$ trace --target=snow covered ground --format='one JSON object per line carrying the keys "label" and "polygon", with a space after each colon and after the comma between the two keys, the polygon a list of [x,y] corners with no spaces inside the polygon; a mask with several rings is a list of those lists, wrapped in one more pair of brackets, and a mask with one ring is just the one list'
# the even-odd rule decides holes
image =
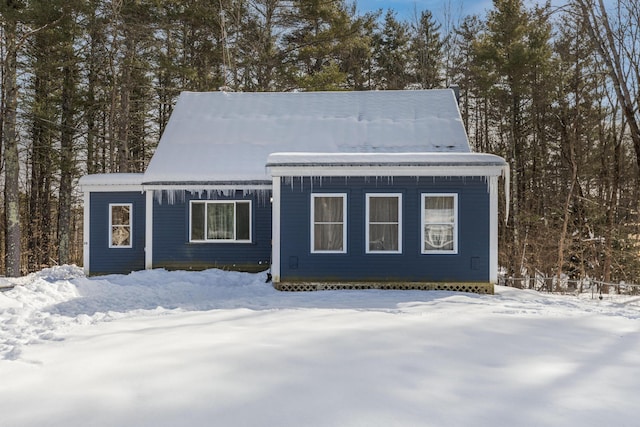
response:
{"label": "snow covered ground", "polygon": [[0,424],[4,427],[39,426],[576,426],[638,426],[637,402],[640,398],[640,297],[605,297],[602,301],[585,296],[559,296],[499,287],[494,297],[446,292],[395,291],[330,291],[311,293],[280,293],[264,282],[265,275],[216,271],[194,272],[147,271],[86,279],[78,268],[65,265],[10,281],[19,285],[0,294]]}

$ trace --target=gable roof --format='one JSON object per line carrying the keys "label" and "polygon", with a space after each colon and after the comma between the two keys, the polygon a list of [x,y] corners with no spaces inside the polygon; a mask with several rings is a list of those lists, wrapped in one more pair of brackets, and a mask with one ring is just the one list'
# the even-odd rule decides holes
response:
{"label": "gable roof", "polygon": [[261,93],[185,92],[181,94],[143,179],[146,184],[271,181],[265,165],[270,154],[278,152],[353,153],[423,153],[427,152],[470,153],[470,149],[453,90],[452,89],[405,91]]}

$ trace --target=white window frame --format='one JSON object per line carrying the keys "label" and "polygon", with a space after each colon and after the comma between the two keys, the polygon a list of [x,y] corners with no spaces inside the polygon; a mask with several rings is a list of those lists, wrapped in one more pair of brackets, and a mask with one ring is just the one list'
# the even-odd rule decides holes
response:
{"label": "white window frame", "polygon": [[[347,253],[347,193],[311,193],[310,214],[310,249],[311,253],[321,254],[340,253]],[[321,197],[340,197],[343,201],[343,219],[342,223],[343,227],[343,245],[342,250],[315,250],[315,199]]]}
{"label": "white window frame", "polygon": [[[402,193],[366,193],[365,226],[365,253],[370,254],[402,254]],[[370,250],[370,226],[371,225],[370,218],[370,198],[380,198],[382,197],[396,197],[398,200],[398,250]],[[383,223],[375,222],[372,224],[396,224],[394,223]]]}
{"label": "white window frame", "polygon": [[[421,238],[420,242],[422,254],[446,254],[453,255],[458,254],[458,232],[459,222],[458,199],[458,193],[421,193],[421,210],[420,214],[421,218]],[[425,215],[425,202],[427,197],[452,197],[453,199],[454,218],[453,227],[453,250],[444,250],[440,249],[436,250],[429,250],[425,249],[425,230],[426,226]]]}
{"label": "white window frame", "polygon": [[[253,232],[252,228],[253,224],[253,219],[252,200],[191,200],[189,206],[189,226],[188,235],[190,243],[252,243]],[[233,225],[234,239],[208,239],[208,229],[207,212],[209,204],[233,204],[234,208],[234,223]],[[236,239],[237,225],[237,220],[236,209],[238,203],[242,203],[249,204],[249,239]],[[192,212],[194,204],[205,204],[204,221],[204,239],[192,239]]]}
{"label": "white window frame", "polygon": [[[109,217],[108,240],[109,248],[120,249],[125,249],[133,247],[133,228],[132,224],[133,220],[133,207],[132,203],[109,203]],[[115,226],[120,227],[129,227],[129,245],[117,245],[113,244],[113,207],[129,207],[129,224],[127,225],[116,224]]]}

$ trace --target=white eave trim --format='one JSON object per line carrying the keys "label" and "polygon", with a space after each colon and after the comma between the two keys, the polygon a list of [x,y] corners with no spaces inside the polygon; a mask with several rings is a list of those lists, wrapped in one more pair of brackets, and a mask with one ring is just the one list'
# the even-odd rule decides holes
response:
{"label": "white eave trim", "polygon": [[145,184],[141,187],[145,190],[161,190],[170,191],[174,190],[195,191],[218,190],[254,190],[258,189],[268,190],[272,189],[272,183],[267,183],[253,184],[247,183],[245,184],[241,183],[235,184],[229,183],[231,184]]}
{"label": "white eave trim", "polygon": [[143,192],[143,186],[139,184],[125,184],[99,185],[89,184],[87,185],[81,185],[80,188],[84,193],[97,192]]}
{"label": "white eave trim", "polygon": [[126,184],[114,184],[112,185],[82,185],[80,190],[86,193],[97,192],[141,192],[149,190],[166,190],[171,191],[175,190],[194,191],[219,190],[254,190],[259,189],[270,190],[273,184],[156,184],[148,185]]}
{"label": "white eave trim", "polygon": [[296,177],[311,176],[384,176],[499,176],[503,173],[504,165],[425,165],[419,166],[413,165],[409,166],[400,164],[396,165],[376,165],[376,166],[352,164],[353,165],[318,165],[303,164],[299,165],[291,165],[283,166],[273,165],[269,167],[272,177],[281,176],[281,177],[292,176]]}

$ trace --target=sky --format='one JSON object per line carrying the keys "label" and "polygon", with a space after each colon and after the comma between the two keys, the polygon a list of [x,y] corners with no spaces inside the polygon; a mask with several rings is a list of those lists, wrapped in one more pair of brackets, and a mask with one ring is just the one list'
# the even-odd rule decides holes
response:
{"label": "sky", "polygon": [[[434,17],[440,22],[444,21],[445,9],[449,9],[452,21],[456,22],[468,15],[477,15],[481,17],[485,17],[486,13],[493,8],[493,0],[356,0],[358,11],[363,12],[392,9],[396,11],[398,18],[405,19],[410,19],[415,15],[415,11],[420,12],[426,10],[431,11]],[[524,0],[524,4],[527,9],[531,8],[535,5],[544,5],[547,0]],[[552,7],[557,7],[566,6],[567,0],[551,0]],[[615,4],[615,0],[605,0],[605,5],[611,5]]]}
{"label": "sky", "polygon": [[492,7],[492,0],[357,0],[358,10],[362,12],[375,11],[379,9],[392,9],[396,11],[399,18],[410,18],[414,15],[414,11],[430,10],[435,17],[440,20],[444,13],[445,8],[448,3],[455,20],[455,15],[462,16],[476,14],[482,16]]}

